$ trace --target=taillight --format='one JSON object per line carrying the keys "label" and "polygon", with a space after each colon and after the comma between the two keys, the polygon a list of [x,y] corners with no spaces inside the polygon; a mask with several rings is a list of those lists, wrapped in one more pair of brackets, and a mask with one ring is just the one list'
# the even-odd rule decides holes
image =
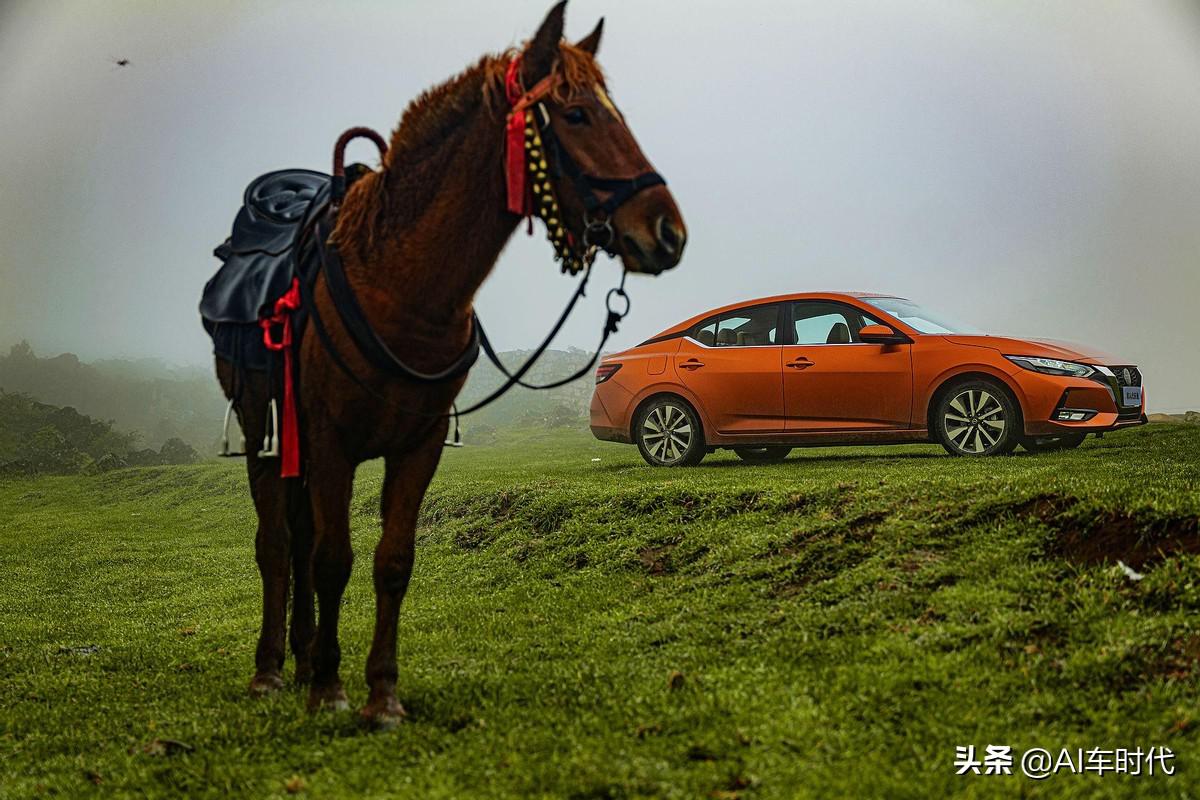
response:
{"label": "taillight", "polygon": [[596,369],[595,383],[600,384],[608,380],[621,368],[622,364],[618,363],[610,363],[608,364],[602,364]]}

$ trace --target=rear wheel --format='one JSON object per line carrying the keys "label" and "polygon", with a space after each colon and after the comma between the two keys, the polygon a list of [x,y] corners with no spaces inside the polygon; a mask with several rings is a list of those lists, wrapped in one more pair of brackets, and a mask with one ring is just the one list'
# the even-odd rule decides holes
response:
{"label": "rear wheel", "polygon": [[975,380],[954,386],[942,396],[935,412],[934,424],[936,437],[949,454],[961,456],[984,456],[1010,453],[1020,441],[1021,424],[1019,410],[1006,389],[989,380]]}
{"label": "rear wheel", "polygon": [[761,446],[759,447],[742,447],[734,448],[734,452],[744,461],[755,463],[775,463],[782,462],[790,453],[793,448],[788,446]]}
{"label": "rear wheel", "polygon": [[635,424],[635,437],[640,452],[645,461],[653,466],[694,466],[702,460],[707,451],[699,418],[689,404],[677,397],[660,397],[647,404],[638,415]]}
{"label": "rear wheel", "polygon": [[1073,449],[1081,445],[1087,434],[1068,434],[1063,436],[1045,437],[1030,437],[1023,439],[1021,443],[1025,450],[1035,453],[1048,452]]}

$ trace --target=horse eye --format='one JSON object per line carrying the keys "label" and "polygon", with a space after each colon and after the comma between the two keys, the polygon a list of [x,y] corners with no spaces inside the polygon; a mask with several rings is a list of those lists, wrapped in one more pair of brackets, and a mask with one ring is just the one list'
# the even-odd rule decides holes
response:
{"label": "horse eye", "polygon": [[579,108],[570,108],[565,111],[563,115],[566,122],[571,125],[581,125],[587,123],[587,116],[583,109]]}

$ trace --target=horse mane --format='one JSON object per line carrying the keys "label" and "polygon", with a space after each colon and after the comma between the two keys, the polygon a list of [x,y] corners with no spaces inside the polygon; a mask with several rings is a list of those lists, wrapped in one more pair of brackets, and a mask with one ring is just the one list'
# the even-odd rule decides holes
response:
{"label": "horse mane", "polygon": [[[500,54],[485,56],[474,65],[443,83],[425,91],[410,103],[393,133],[387,156],[384,161],[384,170],[403,162],[405,157],[439,144],[473,111],[479,98],[488,112],[493,115],[506,113],[508,104],[504,84],[505,75],[509,64],[519,51],[511,49]],[[604,86],[604,76],[591,54],[563,41],[551,70],[562,77],[552,96],[559,102],[567,101],[584,92],[591,92],[596,84]]]}
{"label": "horse mane", "polygon": [[[365,175],[352,186],[340,213],[337,239],[358,241],[372,246],[387,209],[389,176],[435,156],[443,145],[472,115],[481,104],[491,118],[501,118],[507,113],[508,103],[504,83],[508,65],[521,51],[510,49],[499,54],[485,55],[475,64],[452,78],[423,92],[408,105],[394,131],[380,170]],[[591,54],[564,41],[550,70],[562,76],[551,95],[556,102],[565,102],[605,84],[603,72]]]}

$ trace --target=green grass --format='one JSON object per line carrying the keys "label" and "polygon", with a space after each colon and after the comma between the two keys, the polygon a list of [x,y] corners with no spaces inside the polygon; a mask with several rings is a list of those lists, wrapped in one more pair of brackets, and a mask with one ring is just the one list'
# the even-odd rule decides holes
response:
{"label": "green grass", "polygon": [[[932,447],[805,450],[776,466],[748,466],[720,453],[691,470],[650,470],[632,447],[598,443],[578,433],[552,433],[446,453],[422,514],[416,572],[401,618],[400,695],[410,718],[392,732],[368,733],[353,713],[309,715],[297,689],[258,702],[245,695],[260,614],[251,508],[240,465],[228,462],[0,483],[0,797],[748,797],[1194,797],[1200,787],[1200,673],[1200,557],[1179,553],[1144,565],[1145,580],[1132,582],[1114,564],[1077,564],[1080,555],[1102,551],[1114,558],[1196,546],[1200,493],[1200,427],[1163,425],[1114,434],[1069,453],[977,460],[951,459]],[[1047,748],[1167,746],[1176,753],[1174,778],[1059,774],[1041,782],[1014,776],[955,776],[954,747],[968,744]],[[366,700],[362,673],[374,610],[369,566],[378,528],[379,464],[361,469],[352,513],[357,559],[342,618],[343,674],[353,706]]]}

